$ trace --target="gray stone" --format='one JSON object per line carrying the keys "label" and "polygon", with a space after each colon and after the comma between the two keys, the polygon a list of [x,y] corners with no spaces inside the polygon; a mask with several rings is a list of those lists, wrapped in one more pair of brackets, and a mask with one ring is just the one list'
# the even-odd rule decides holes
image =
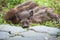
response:
{"label": "gray stone", "polygon": [[[56,35],[58,31],[59,33],[60,31],[60,29],[56,28],[53,28],[45,26],[37,26],[31,27],[27,30],[26,30],[21,27],[19,27],[7,25],[2,24],[1,26],[0,24],[0,40],[60,40],[60,37],[57,38],[54,36],[51,35]],[[10,35],[8,32],[9,30],[11,33]]]}
{"label": "gray stone", "polygon": [[0,40],[7,40],[9,37],[9,33],[5,32],[0,32]]}
{"label": "gray stone", "polygon": [[60,37],[59,37],[55,40],[60,40]]}
{"label": "gray stone", "polygon": [[60,37],[56,38],[52,39],[54,40],[60,40]]}
{"label": "gray stone", "polygon": [[58,31],[59,33],[60,31],[60,29],[56,28],[49,27],[45,26],[33,26],[35,27],[30,27],[29,30],[32,30],[43,33],[47,33],[51,35],[56,35]]}
{"label": "gray stone", "polygon": [[5,32],[10,31],[12,35],[13,34],[17,34],[16,33],[27,31],[25,30],[21,27],[19,27],[7,25],[2,24],[1,26],[0,24],[0,30],[5,31]]}
{"label": "gray stone", "polygon": [[24,37],[18,36],[14,37],[10,37],[9,40],[53,40],[53,37],[49,35],[46,33],[37,33],[33,31],[29,30],[29,31],[21,33]]}

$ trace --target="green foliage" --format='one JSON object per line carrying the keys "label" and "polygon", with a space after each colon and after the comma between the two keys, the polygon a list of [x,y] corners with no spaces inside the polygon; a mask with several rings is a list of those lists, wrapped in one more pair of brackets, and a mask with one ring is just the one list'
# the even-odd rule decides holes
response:
{"label": "green foliage", "polygon": [[20,4],[26,1],[27,0],[0,0],[0,5],[7,7],[9,9],[14,7],[15,5]]}
{"label": "green foliage", "polygon": [[41,6],[50,6],[48,4],[48,0],[35,0],[37,4],[39,4]]}
{"label": "green foliage", "polygon": [[4,22],[3,21],[3,19],[1,18],[3,18],[1,13],[0,16],[0,23]]}
{"label": "green foliage", "polygon": [[44,25],[52,27],[54,27],[53,22],[52,21],[48,21],[44,23]]}
{"label": "green foliage", "polygon": [[60,11],[60,0],[35,0],[37,4],[39,4],[41,6],[47,6],[55,8],[56,13],[58,13],[59,15]]}
{"label": "green foliage", "polygon": [[3,12],[1,12],[0,15],[0,24],[4,23],[5,24],[6,23],[3,15]]}

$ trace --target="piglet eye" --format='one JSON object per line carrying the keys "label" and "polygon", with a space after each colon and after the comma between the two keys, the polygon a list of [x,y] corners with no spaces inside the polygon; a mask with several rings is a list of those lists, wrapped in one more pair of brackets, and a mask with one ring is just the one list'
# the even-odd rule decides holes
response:
{"label": "piglet eye", "polygon": [[27,18],[30,19],[30,17]]}

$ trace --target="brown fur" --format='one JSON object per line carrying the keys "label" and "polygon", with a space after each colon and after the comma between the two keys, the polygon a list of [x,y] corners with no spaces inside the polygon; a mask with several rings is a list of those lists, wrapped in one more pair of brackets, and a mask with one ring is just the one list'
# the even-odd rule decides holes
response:
{"label": "brown fur", "polygon": [[29,27],[29,22],[30,18],[34,15],[33,14],[32,10],[25,10],[27,11],[20,12],[16,14],[18,18],[19,18],[23,28],[25,27]]}
{"label": "brown fur", "polygon": [[28,27],[29,26],[29,22],[36,23],[41,23],[42,25],[42,23],[50,20],[51,18],[53,21],[57,21],[58,20],[58,16],[57,16],[52,8],[44,7],[40,7],[34,2],[30,2],[32,1],[28,2],[27,2],[20,5],[18,5],[14,8],[13,8],[6,13],[5,16],[6,21],[8,22],[12,21],[12,23],[18,23],[20,21],[23,27]]}
{"label": "brown fur", "polygon": [[[16,8],[20,11],[23,11],[32,9],[37,6],[38,6],[35,2],[29,1],[31,2],[28,2],[24,4],[19,7]],[[22,7],[21,8],[21,6],[22,6]]]}
{"label": "brown fur", "polygon": [[[37,23],[44,23],[42,22],[48,21],[52,18],[53,21],[57,21],[58,19],[57,13],[56,15],[54,11],[52,8],[45,7],[41,7],[43,8],[37,6],[33,11],[34,13],[32,18],[32,22]],[[37,12],[37,10],[38,10],[38,11]]]}
{"label": "brown fur", "polygon": [[[20,5],[18,5],[14,8],[10,9],[5,15],[4,18],[5,16],[6,21],[10,23],[11,20],[12,22],[13,23],[18,23],[19,20],[16,16],[16,15],[18,12],[22,12],[26,10],[29,10],[37,6],[37,4],[33,2],[29,1],[31,2],[27,2]],[[15,22],[15,20],[16,20],[16,21]]]}
{"label": "brown fur", "polygon": [[12,22],[13,23],[17,23],[18,21],[18,20],[15,15],[17,11],[15,10],[17,9],[12,8],[14,9],[11,9],[6,13],[4,17],[5,17],[5,19],[9,24],[10,22],[11,20]]}
{"label": "brown fur", "polygon": [[47,13],[50,18],[52,18],[53,21],[58,21],[58,16],[55,12],[53,8],[47,8]]}

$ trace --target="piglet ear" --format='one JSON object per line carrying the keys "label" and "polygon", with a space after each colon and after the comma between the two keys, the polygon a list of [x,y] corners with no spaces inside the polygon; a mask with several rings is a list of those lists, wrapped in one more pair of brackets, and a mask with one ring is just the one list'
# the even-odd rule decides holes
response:
{"label": "piglet ear", "polygon": [[33,10],[29,10],[29,15],[31,15],[27,18],[30,19],[33,15]]}
{"label": "piglet ear", "polygon": [[33,16],[33,10],[30,11],[30,16]]}

